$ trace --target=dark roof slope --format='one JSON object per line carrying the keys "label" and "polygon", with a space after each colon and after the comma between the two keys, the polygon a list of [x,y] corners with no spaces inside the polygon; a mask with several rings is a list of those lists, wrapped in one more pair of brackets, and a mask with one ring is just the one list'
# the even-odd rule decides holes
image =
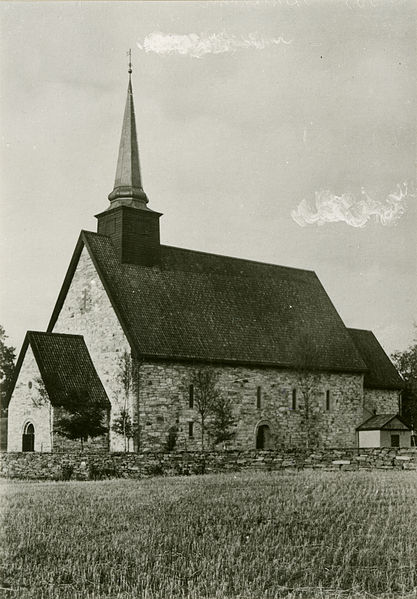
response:
{"label": "dark roof slope", "polygon": [[96,403],[106,408],[110,407],[110,403],[93,364],[83,337],[79,335],[74,335],[51,333],[28,331],[23,348],[30,344],[32,349],[52,405],[61,405],[65,406],[65,402],[71,393],[76,392],[84,394]]}
{"label": "dark roof slope", "polygon": [[200,360],[257,365],[294,366],[302,361],[307,346],[312,348],[310,359],[311,366],[318,369],[344,371],[364,371],[366,368],[352,341],[348,332],[314,272],[277,266],[165,246],[161,246],[162,262],[161,267],[146,267],[120,263],[110,239],[106,236],[83,231],[48,329],[52,330],[63,302],[83,245],[87,247],[130,343],[139,355],[154,358]]}
{"label": "dark roof slope", "polygon": [[368,372],[364,376],[364,386],[368,388],[389,389],[400,389],[404,387],[404,382],[400,375],[379,343],[372,331],[357,329],[348,329],[354,343],[368,368]]}
{"label": "dark roof slope", "polygon": [[[383,414],[379,415],[375,415],[369,418],[356,429],[357,431],[364,430],[410,430],[410,428],[402,419],[398,414]],[[399,421],[399,423],[392,423],[393,419]]]}

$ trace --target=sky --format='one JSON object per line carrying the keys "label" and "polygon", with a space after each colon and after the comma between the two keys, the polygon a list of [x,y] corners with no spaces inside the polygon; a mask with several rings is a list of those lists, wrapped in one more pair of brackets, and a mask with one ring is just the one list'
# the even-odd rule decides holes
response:
{"label": "sky", "polygon": [[81,229],[96,231],[95,215],[108,207],[107,196],[113,187],[128,77],[126,51],[132,49],[133,85],[143,183],[151,208],[162,213],[161,240],[164,244],[315,270],[346,326],[373,330],[387,352],[405,349],[415,338],[417,283],[416,170],[416,2],[405,0],[279,0],[259,2],[1,2],[0,76],[1,154],[0,321],[9,337],[8,343],[20,348],[26,330],[46,329]]}

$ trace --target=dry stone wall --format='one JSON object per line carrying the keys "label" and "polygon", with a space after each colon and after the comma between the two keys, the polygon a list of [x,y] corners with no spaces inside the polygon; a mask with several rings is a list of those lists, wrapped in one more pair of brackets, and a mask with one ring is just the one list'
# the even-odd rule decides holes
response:
{"label": "dry stone wall", "polygon": [[330,449],[318,452],[249,451],[187,452],[158,453],[152,452],[137,454],[130,453],[118,454],[102,454],[80,453],[65,454],[47,453],[9,453],[1,455],[0,466],[0,476],[4,478],[42,480],[59,480],[72,478],[82,480],[105,478],[141,478],[149,476],[163,476],[246,471],[295,471],[304,469],[317,470],[406,470],[417,472],[417,448],[401,449],[386,448],[366,449]]}

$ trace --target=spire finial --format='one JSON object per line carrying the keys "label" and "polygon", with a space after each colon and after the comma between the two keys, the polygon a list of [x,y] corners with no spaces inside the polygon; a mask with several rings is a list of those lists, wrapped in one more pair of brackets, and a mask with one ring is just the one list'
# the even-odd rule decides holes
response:
{"label": "spire finial", "polygon": [[128,68],[128,72],[130,76],[132,72],[131,54],[131,49],[129,49],[127,53],[127,56],[129,57]]}

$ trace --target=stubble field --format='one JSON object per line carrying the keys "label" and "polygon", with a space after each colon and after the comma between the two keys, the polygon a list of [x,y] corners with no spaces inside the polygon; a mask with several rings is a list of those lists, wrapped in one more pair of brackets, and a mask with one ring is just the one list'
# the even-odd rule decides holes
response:
{"label": "stubble field", "polygon": [[1,593],[6,597],[32,598],[87,599],[145,598],[149,599],[204,598],[290,598],[417,597],[417,478],[414,472],[339,472],[259,473],[91,482],[43,483],[2,482]]}

